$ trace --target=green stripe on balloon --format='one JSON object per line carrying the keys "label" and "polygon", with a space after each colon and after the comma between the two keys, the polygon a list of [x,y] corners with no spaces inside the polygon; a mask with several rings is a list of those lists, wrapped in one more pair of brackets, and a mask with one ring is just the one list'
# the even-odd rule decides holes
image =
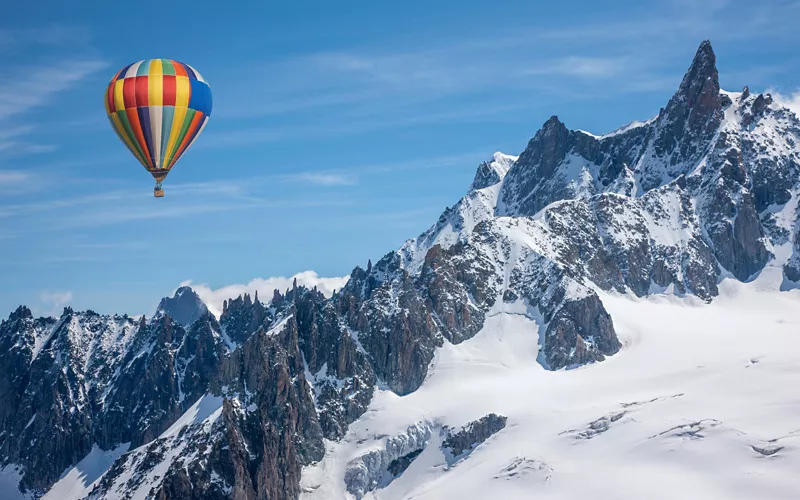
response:
{"label": "green stripe on balloon", "polygon": [[118,111],[118,116],[124,128],[124,130],[131,143],[133,144],[136,150],[137,155],[137,159],[147,168],[148,168],[144,153],[139,145],[130,123],[127,116],[127,112],[124,110]]}
{"label": "green stripe on balloon", "polygon": [[121,131],[117,126],[113,119],[112,115],[108,115],[108,118],[111,124],[113,130],[120,140],[126,147],[134,156],[138,156],[136,151],[133,149],[131,147],[125,139],[125,137],[123,134],[124,130]]}
{"label": "green stripe on balloon", "polygon": [[175,69],[173,64],[170,60],[162,59],[162,74],[165,75],[176,75]]}
{"label": "green stripe on balloon", "polygon": [[185,137],[187,133],[189,127],[194,117],[195,110],[191,109],[187,109],[183,123],[180,129],[171,155],[170,156],[171,158],[175,158],[179,151]]}

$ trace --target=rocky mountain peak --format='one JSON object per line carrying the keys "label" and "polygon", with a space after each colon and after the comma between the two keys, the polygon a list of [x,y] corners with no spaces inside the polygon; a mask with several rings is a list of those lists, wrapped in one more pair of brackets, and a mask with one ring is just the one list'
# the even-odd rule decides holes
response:
{"label": "rocky mountain peak", "polygon": [[162,299],[157,309],[157,312],[162,312],[168,315],[177,322],[185,327],[190,325],[199,318],[205,314],[208,310],[206,305],[193,289],[187,286],[182,286],[175,291],[173,297],[166,297]]}
{"label": "rocky mountain peak", "polygon": [[541,132],[546,135],[552,132],[555,132],[563,130],[567,130],[563,122],[560,121],[557,115],[553,115],[542,125]]}
{"label": "rocky mountain peak", "polygon": [[555,164],[562,159],[566,151],[569,140],[570,132],[564,124],[559,120],[557,116],[553,115],[544,123],[542,127],[531,140],[525,150],[520,156],[520,163],[534,160],[538,162],[540,166],[539,177],[548,177],[555,168]]}
{"label": "rocky mountain peak", "polygon": [[9,322],[13,322],[22,319],[32,319],[32,312],[28,307],[20,305],[9,317]]}
{"label": "rocky mountain peak", "polygon": [[719,87],[718,72],[716,66],[716,57],[709,40],[705,40],[699,46],[692,62],[682,81],[677,93],[685,95],[690,98],[698,96],[707,83],[719,91]]}
{"label": "rocky mountain peak", "polygon": [[718,120],[713,120],[714,116],[719,114],[722,106],[718,73],[716,66],[716,57],[709,41],[707,40],[701,43],[692,62],[683,79],[677,91],[671,99],[661,116],[668,119],[672,123],[679,123],[687,128],[700,132],[711,128],[703,126],[711,119],[714,129],[718,124]]}
{"label": "rocky mountain peak", "polygon": [[[501,182],[517,158],[497,152],[493,156],[492,160],[482,162],[477,169],[474,179],[469,190],[477,190],[492,186]],[[371,262],[367,272],[370,272]]]}

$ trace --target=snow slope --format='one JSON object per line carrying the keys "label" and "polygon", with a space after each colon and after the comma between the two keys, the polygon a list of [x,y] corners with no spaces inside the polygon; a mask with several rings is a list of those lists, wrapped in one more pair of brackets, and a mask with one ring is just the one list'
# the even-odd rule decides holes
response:
{"label": "snow slope", "polygon": [[[767,272],[750,284],[727,279],[720,284],[721,295],[709,304],[692,297],[653,295],[643,299],[598,291],[626,347],[607,361],[572,370],[546,371],[537,362],[539,320],[537,313],[521,304],[497,304],[479,335],[458,345],[447,344],[438,352],[427,380],[419,390],[402,398],[388,391],[378,391],[368,412],[352,426],[343,441],[329,444],[324,461],[304,470],[302,499],[351,499],[343,479],[349,463],[419,423],[428,423],[435,429],[425,449],[404,473],[386,486],[367,493],[367,499],[527,499],[531,498],[698,499],[796,499],[800,490],[800,395],[800,369],[795,354],[800,346],[800,290],[780,292],[780,273]],[[508,416],[508,426],[475,449],[471,455],[448,470],[436,428],[462,425],[492,412]]]}
{"label": "snow slope", "polygon": [[129,449],[129,443],[121,445],[116,449],[105,451],[100,449],[95,445],[89,454],[75,466],[67,471],[59,481],[43,496],[41,500],[76,500],[85,498],[111,465]]}

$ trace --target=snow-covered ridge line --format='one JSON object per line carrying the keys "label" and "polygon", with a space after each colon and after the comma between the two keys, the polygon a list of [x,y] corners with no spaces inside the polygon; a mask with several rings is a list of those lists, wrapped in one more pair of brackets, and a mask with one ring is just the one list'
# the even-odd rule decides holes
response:
{"label": "snow-covered ridge line", "polygon": [[644,121],[639,121],[635,120],[612,131],[604,134],[600,136],[593,136],[601,139],[610,138],[627,132],[634,129],[650,125],[659,117],[656,116]]}

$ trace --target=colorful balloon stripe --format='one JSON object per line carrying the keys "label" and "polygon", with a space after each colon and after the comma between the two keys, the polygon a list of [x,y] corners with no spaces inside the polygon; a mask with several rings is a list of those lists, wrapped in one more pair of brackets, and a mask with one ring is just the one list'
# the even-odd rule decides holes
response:
{"label": "colorful balloon stripe", "polygon": [[105,98],[105,108],[113,128],[123,142],[145,168],[156,177],[164,177],[182,155],[193,143],[208,121],[212,107],[212,97],[209,85],[196,70],[190,66],[173,60],[155,59],[142,61],[129,65],[118,72],[108,85]]}

